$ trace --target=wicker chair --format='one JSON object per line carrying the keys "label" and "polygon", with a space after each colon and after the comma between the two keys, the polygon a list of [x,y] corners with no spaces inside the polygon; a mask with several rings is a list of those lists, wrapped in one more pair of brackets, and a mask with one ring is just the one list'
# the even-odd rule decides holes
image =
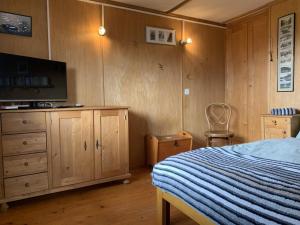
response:
{"label": "wicker chair", "polygon": [[209,129],[205,134],[207,141],[207,146],[212,146],[213,140],[214,139],[225,139],[227,142],[227,144],[231,144],[234,133],[230,131],[229,130],[229,126],[231,115],[231,107],[228,105],[224,103],[215,103],[208,105],[205,110],[206,117],[208,122]]}

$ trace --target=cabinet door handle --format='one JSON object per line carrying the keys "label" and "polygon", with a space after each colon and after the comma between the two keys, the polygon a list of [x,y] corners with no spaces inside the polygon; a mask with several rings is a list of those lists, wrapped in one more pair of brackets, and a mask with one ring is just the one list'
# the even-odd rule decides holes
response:
{"label": "cabinet door handle", "polygon": [[84,143],[84,148],[86,152],[87,149],[87,145],[86,140]]}
{"label": "cabinet door handle", "polygon": [[98,150],[100,146],[98,139],[96,142],[96,149]]}

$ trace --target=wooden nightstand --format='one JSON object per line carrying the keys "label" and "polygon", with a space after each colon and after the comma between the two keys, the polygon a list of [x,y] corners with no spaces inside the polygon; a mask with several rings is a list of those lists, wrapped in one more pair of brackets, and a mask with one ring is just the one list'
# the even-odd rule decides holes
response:
{"label": "wooden nightstand", "polygon": [[163,136],[159,136],[149,135],[146,137],[147,155],[147,164],[149,165],[153,165],[160,161],[161,161],[170,156],[178,154],[182,152],[188,151],[192,149],[192,135],[187,132],[184,131],[180,132],[175,135]]}
{"label": "wooden nightstand", "polygon": [[287,116],[263,115],[261,117],[262,135],[262,139],[269,139],[282,138],[295,137],[298,133],[300,129],[300,115],[298,114],[296,115]]}

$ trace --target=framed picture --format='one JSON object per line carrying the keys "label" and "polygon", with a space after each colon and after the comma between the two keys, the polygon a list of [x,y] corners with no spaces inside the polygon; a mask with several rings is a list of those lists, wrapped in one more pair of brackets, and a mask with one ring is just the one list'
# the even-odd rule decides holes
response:
{"label": "framed picture", "polygon": [[32,17],[28,16],[21,15],[5,12],[0,11],[0,33],[3,33],[16,35],[27,36],[31,37],[32,35]]}
{"label": "framed picture", "polygon": [[279,18],[278,23],[278,62],[277,85],[277,92],[294,92],[294,61],[295,55],[294,57],[295,47],[295,13]]}
{"label": "framed picture", "polygon": [[176,31],[174,30],[165,29],[147,26],[146,29],[146,42],[149,43],[159,44],[170,45],[176,45]]}

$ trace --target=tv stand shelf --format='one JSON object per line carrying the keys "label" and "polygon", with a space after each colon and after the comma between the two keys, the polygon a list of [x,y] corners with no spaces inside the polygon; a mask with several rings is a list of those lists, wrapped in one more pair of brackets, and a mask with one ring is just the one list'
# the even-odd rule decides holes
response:
{"label": "tv stand shelf", "polygon": [[125,180],[130,177],[129,168],[128,123],[128,107],[116,106],[107,107],[100,106],[96,107],[85,107],[44,109],[0,110],[0,204],[5,204],[12,201],[68,190],[116,180]]}

